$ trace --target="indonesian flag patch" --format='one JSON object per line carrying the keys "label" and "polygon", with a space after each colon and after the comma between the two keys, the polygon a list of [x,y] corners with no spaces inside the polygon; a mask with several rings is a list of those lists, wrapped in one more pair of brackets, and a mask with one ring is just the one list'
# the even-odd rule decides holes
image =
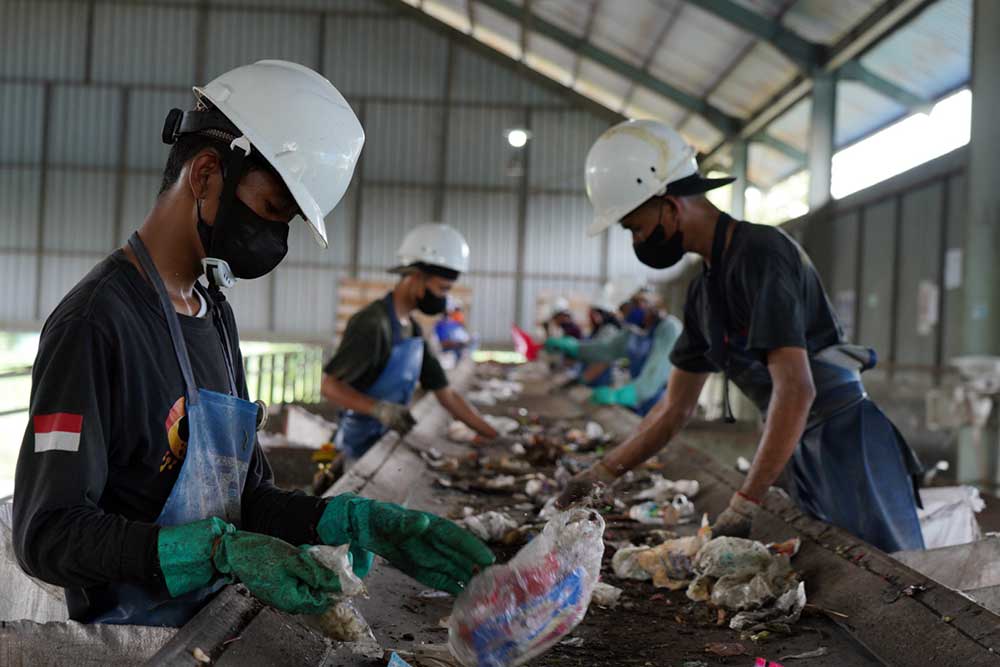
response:
{"label": "indonesian flag patch", "polygon": [[83,416],[79,414],[65,413],[53,413],[44,415],[33,415],[33,423],[35,438],[35,452],[58,451],[77,452],[79,448]]}

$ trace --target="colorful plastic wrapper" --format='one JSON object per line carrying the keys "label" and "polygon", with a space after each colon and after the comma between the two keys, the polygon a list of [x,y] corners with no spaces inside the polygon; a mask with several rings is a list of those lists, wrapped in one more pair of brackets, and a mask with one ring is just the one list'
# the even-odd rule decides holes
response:
{"label": "colorful plastic wrapper", "polygon": [[510,667],[522,664],[550,648],[571,631],[584,618],[599,576],[604,547],[603,539],[604,521],[598,513],[583,509],[574,509],[558,514],[547,523],[541,534],[524,547],[509,563],[488,568],[473,579],[457,600],[449,620],[449,647],[454,657],[467,667]]}

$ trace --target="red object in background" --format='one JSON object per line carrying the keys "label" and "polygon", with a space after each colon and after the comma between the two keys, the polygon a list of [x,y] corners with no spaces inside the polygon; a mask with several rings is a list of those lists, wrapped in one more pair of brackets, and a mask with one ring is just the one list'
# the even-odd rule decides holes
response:
{"label": "red object in background", "polygon": [[512,324],[512,335],[516,352],[523,354],[528,361],[532,361],[536,359],[542,346],[534,341],[529,334],[517,326]]}

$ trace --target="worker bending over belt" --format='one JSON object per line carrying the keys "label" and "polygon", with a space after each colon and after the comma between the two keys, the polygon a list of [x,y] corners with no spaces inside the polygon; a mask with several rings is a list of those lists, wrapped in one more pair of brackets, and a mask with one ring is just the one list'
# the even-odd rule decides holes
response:
{"label": "worker bending over belt", "polygon": [[[364,142],[364,132],[350,106],[329,81],[302,65],[281,61],[263,61],[228,72],[196,91],[196,109],[169,113],[162,136],[172,146],[155,206],[128,244],[101,262],[65,296],[44,325],[34,366],[29,420],[17,464],[13,519],[14,552],[27,574],[65,588],[70,619],[85,622],[182,626],[226,583],[239,580],[266,603],[293,613],[321,613],[340,586],[337,576],[317,563],[301,544],[351,545],[354,570],[363,577],[375,553],[426,585],[458,593],[475,568],[493,561],[488,548],[456,525],[432,515],[345,494],[328,500],[279,489],[255,436],[266,410],[249,400],[233,312],[219,288],[267,274],[284,259],[291,219],[302,216],[319,245],[327,247],[324,219],[343,197]],[[197,279],[207,272],[208,288]]]}
{"label": "worker bending over belt", "polygon": [[632,234],[635,255],[646,265],[661,269],[677,264],[686,252],[695,252],[704,259],[704,271],[690,284],[684,314],[684,329],[672,352],[673,369],[665,398],[647,416],[627,440],[570,483],[558,501],[563,506],[586,494],[596,483],[608,483],[664,448],[692,416],[708,373],[723,371],[766,415],[760,444],[747,478],[713,528],[716,535],[747,536],[767,490],[787,468],[789,492],[802,509],[820,519],[839,526],[887,552],[924,547],[916,510],[918,501],[915,480],[921,469],[915,456],[890,421],[866,395],[859,373],[875,364],[874,350],[847,344],[816,271],[802,248],[778,228],[736,221],[712,205],[703,193],[734,179],[705,179],[698,174],[694,150],[671,128],[656,121],[626,121],[606,131],[593,145],[586,162],[587,192],[597,214],[589,232],[597,234],[618,223]]}

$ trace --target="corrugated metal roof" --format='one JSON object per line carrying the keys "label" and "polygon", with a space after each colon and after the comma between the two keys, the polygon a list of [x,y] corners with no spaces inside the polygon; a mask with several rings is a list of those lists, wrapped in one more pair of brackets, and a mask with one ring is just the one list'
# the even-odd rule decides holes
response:
{"label": "corrugated metal roof", "polygon": [[[473,16],[472,36],[612,110],[633,117],[655,117],[676,125],[699,150],[710,151],[726,137],[726,126],[753,118],[802,73],[798,64],[735,19],[701,8],[695,0],[535,0],[528,5],[521,0],[401,0],[445,19],[448,24],[468,31],[468,16]],[[971,0],[940,0],[878,44],[862,60],[869,70],[893,85],[931,100],[965,83],[969,76]],[[881,8],[882,0],[731,0],[736,4],[782,26],[792,37],[822,45],[836,44]],[[884,125],[902,113],[900,103],[852,81],[843,80],[838,93],[837,144],[848,143]],[[787,144],[805,150],[809,117],[794,109],[765,129]],[[789,161],[788,155],[751,166],[765,188],[785,171],[776,167]],[[655,83],[635,81],[639,71],[675,89],[673,94]],[[684,95],[689,96],[691,109],[701,105],[698,114],[685,107]],[[521,33],[525,23],[529,31],[526,40]],[[524,22],[524,11],[532,12],[528,21]]]}

